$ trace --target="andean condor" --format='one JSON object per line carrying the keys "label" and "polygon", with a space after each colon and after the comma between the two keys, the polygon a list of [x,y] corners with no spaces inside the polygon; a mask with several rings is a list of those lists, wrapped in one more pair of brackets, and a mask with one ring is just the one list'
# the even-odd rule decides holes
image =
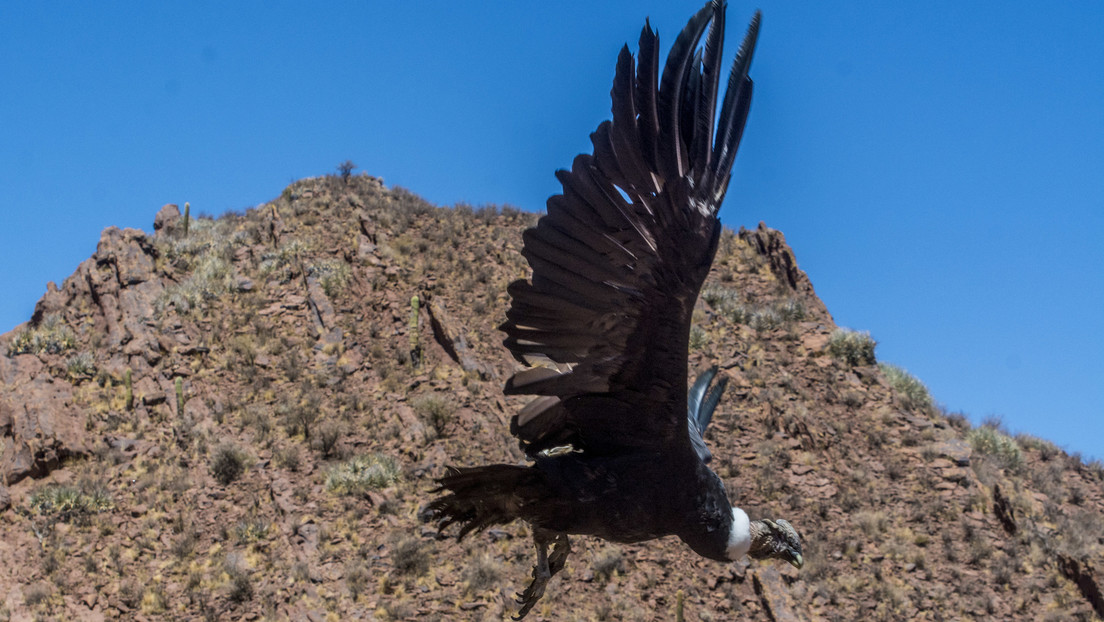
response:
{"label": "andean condor", "polygon": [[658,37],[646,21],[635,62],[627,46],[619,54],[612,90],[612,121],[602,122],[591,136],[594,153],[577,155],[570,171],[557,171],[564,192],[547,200],[547,214],[523,234],[523,254],[532,269],[532,278],[511,283],[504,344],[526,368],[508,379],[504,393],[537,396],[512,418],[510,430],[532,462],[529,466],[499,465],[448,469],[427,509],[441,529],[459,522],[459,536],[522,518],[532,526],[538,556],[531,584],[518,596],[520,620],[540,599],[550,578],[564,567],[570,548],[568,534],[585,534],[628,544],[676,534],[701,556],[720,561],[735,561],[745,556],[782,559],[803,566],[799,534],[785,520],[750,520],[744,511],[731,505],[721,479],[707,466],[711,456],[701,437],[712,407],[696,409],[688,393],[687,363],[692,310],[716,252],[721,226],[716,214],[724,197],[753,94],[748,72],[761,19],[756,12],[731,70],[715,129],[724,29],[724,2],[715,0],[696,13],[674,42],[659,78]]}

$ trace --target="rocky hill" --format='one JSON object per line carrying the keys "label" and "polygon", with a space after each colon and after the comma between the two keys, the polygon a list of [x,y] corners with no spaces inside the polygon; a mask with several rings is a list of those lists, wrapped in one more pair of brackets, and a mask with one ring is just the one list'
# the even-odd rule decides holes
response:
{"label": "rocky hill", "polygon": [[[30,320],[0,338],[0,620],[87,619],[500,620],[515,611],[511,596],[526,584],[534,557],[526,526],[517,523],[462,541],[438,538],[417,516],[443,466],[523,459],[506,427],[519,402],[500,393],[514,365],[495,330],[507,309],[506,284],[528,271],[519,251],[522,232],[536,217],[508,208],[435,207],[366,175],[304,179],[257,208],[212,219],[185,217],[173,204],[157,212],[153,233],[107,228],[96,251],[59,288],[51,283]],[[780,233],[761,226],[755,231],[726,232],[695,318],[690,371],[720,365],[730,384],[707,437],[719,473],[748,513],[789,518],[804,535],[806,566],[800,571],[775,563],[716,564],[699,558],[673,537],[636,547],[578,538],[575,553],[530,620],[1088,620],[1104,614],[1104,470],[1035,437],[1010,437],[996,422],[977,428],[934,405],[921,383],[899,368],[877,363],[869,335],[838,330]]]}

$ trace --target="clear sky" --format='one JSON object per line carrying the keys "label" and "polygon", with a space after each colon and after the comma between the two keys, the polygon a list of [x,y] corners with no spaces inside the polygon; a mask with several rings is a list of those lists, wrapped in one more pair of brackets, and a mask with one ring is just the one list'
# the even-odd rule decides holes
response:
{"label": "clear sky", "polygon": [[[732,228],[762,221],[784,233],[838,324],[870,331],[879,342],[878,359],[904,366],[928,385],[937,401],[978,421],[996,414],[1011,430],[1045,437],[1068,449],[1104,459],[1104,3],[1097,0],[1062,2],[764,2],[730,3],[726,56],[731,56],[755,7],[764,10],[763,29],[752,71],[757,93],[721,219]],[[0,333],[26,320],[50,279],[59,283],[94,251],[101,229],[111,225],[151,230],[156,209],[169,201],[214,215],[266,202],[297,178],[330,173],[344,160],[441,205],[498,203],[537,211],[558,187],[552,173],[590,147],[588,135],[609,113],[609,93],[617,51],[627,41],[633,50],[646,15],[668,45],[700,3],[665,0],[606,2],[154,2],[11,2],[0,5]]]}

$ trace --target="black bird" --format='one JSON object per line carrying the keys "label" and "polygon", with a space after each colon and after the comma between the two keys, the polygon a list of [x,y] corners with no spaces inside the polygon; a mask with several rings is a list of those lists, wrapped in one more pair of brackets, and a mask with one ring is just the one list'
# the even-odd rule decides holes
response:
{"label": "black bird", "polygon": [[511,431],[533,464],[527,466],[499,465],[448,469],[427,509],[442,530],[459,522],[459,536],[520,518],[531,524],[538,554],[532,582],[518,598],[520,620],[541,597],[550,578],[563,568],[570,551],[568,534],[585,534],[628,544],[676,534],[698,554],[717,561],[735,561],[745,556],[785,559],[800,568],[803,562],[798,534],[786,520],[750,520],[744,511],[730,504],[722,481],[707,465],[711,457],[701,437],[711,413],[706,393],[712,377],[689,395],[687,364],[692,311],[717,249],[721,226],[716,213],[724,197],[749,108],[753,84],[747,75],[761,20],[756,12],[730,72],[715,129],[721,69],[725,3],[715,0],[696,13],[673,43],[660,79],[657,35],[646,21],[635,62],[627,46],[619,54],[612,90],[612,116],[591,135],[594,153],[577,155],[570,171],[557,171],[564,192],[548,199],[546,215],[524,233],[523,255],[532,269],[532,278],[511,283],[504,344],[527,367],[506,381],[505,393],[537,396],[512,418]]}

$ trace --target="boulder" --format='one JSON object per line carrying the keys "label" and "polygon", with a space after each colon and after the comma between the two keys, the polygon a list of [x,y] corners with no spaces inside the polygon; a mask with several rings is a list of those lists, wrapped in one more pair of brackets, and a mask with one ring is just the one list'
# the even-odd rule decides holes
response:
{"label": "boulder", "polygon": [[165,204],[158,212],[155,217],[153,225],[155,234],[160,235],[166,235],[170,236],[174,234],[180,221],[181,215],[177,204]]}

